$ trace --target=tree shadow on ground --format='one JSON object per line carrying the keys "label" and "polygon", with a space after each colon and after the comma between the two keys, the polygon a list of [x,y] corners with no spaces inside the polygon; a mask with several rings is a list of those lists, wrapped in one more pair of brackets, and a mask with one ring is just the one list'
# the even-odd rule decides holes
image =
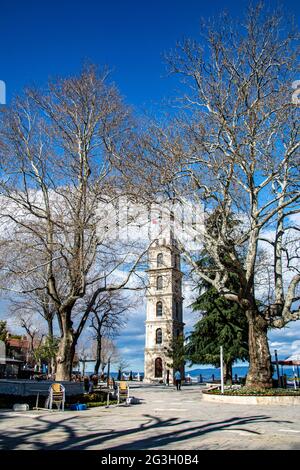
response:
{"label": "tree shadow on ground", "polygon": [[190,422],[191,426],[178,429],[177,431],[169,432],[160,435],[146,436],[131,443],[110,447],[110,450],[149,449],[156,449],[163,448],[171,444],[189,440],[209,434],[213,432],[228,430],[243,431],[243,432],[255,435],[259,435],[261,434],[257,431],[243,427],[244,425],[262,422],[275,423],[291,423],[288,421],[281,421],[271,420],[269,416],[259,415],[257,416],[250,416],[241,418],[239,417],[233,417],[229,419],[210,423],[206,423],[202,425],[194,425],[195,423]]}
{"label": "tree shadow on ground", "polygon": [[[162,419],[156,416],[142,415],[145,421],[139,425],[128,429],[103,429],[96,431],[89,430],[89,424],[87,420],[79,422],[82,418],[76,415],[53,421],[44,415],[36,418],[28,425],[24,424],[21,428],[3,432],[0,436],[0,448],[9,450],[29,448],[39,450],[83,450],[89,448],[115,450],[159,449],[174,444],[210,434],[214,432],[225,430],[233,430],[246,432],[250,435],[261,435],[258,431],[246,428],[245,426],[262,422],[281,424],[292,422],[280,420],[272,420],[269,416],[263,415],[240,417],[235,417],[225,420],[196,425],[193,421],[174,418]],[[117,444],[118,439],[126,437],[127,443]],[[0,420],[7,416],[0,413]],[[101,428],[101,416],[99,416],[99,428]],[[120,416],[120,426],[123,420]],[[93,422],[93,428],[97,423]]]}

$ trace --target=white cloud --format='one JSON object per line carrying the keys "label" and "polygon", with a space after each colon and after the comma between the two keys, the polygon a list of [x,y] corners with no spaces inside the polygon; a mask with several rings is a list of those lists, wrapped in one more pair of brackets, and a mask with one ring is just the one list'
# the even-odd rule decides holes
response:
{"label": "white cloud", "polygon": [[279,358],[283,359],[290,355],[294,352],[300,349],[300,321],[294,321],[296,322],[291,322],[284,328],[280,329],[276,329],[270,330],[268,335],[269,339],[270,351],[273,357],[274,355],[274,350],[277,349]]}
{"label": "white cloud", "polygon": [[295,354],[296,350],[298,352],[300,352],[300,340],[295,340],[297,341],[293,341],[293,343],[291,345],[291,349]]}

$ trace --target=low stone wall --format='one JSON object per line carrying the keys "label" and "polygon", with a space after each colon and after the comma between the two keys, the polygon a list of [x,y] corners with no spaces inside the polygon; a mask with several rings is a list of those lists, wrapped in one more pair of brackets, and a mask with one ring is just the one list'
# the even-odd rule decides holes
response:
{"label": "low stone wall", "polygon": [[228,403],[246,405],[300,405],[300,396],[249,396],[227,395],[217,395],[206,393],[202,393],[203,400],[218,403]]}
{"label": "low stone wall", "polygon": [[[48,395],[49,388],[53,381],[46,381],[24,380],[13,380],[0,379],[0,395],[13,395],[26,396],[35,395],[39,392],[40,395],[44,396]],[[83,386],[83,382],[69,382],[63,381],[59,382],[65,387],[66,392],[66,396],[81,394],[84,390]]]}

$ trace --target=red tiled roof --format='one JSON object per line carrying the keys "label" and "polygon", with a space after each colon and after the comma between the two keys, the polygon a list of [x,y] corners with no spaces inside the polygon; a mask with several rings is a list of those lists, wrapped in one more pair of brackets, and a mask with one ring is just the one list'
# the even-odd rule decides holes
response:
{"label": "red tiled roof", "polygon": [[11,347],[13,347],[23,349],[29,349],[30,345],[28,339],[9,338],[8,338],[7,341],[8,345]]}

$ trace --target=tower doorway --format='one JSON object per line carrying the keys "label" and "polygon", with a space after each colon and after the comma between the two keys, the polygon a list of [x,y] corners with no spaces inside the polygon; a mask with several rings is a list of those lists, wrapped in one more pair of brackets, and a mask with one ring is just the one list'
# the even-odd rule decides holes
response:
{"label": "tower doorway", "polygon": [[155,359],[155,378],[162,378],[162,374],[163,370],[162,365],[162,359],[159,357]]}

